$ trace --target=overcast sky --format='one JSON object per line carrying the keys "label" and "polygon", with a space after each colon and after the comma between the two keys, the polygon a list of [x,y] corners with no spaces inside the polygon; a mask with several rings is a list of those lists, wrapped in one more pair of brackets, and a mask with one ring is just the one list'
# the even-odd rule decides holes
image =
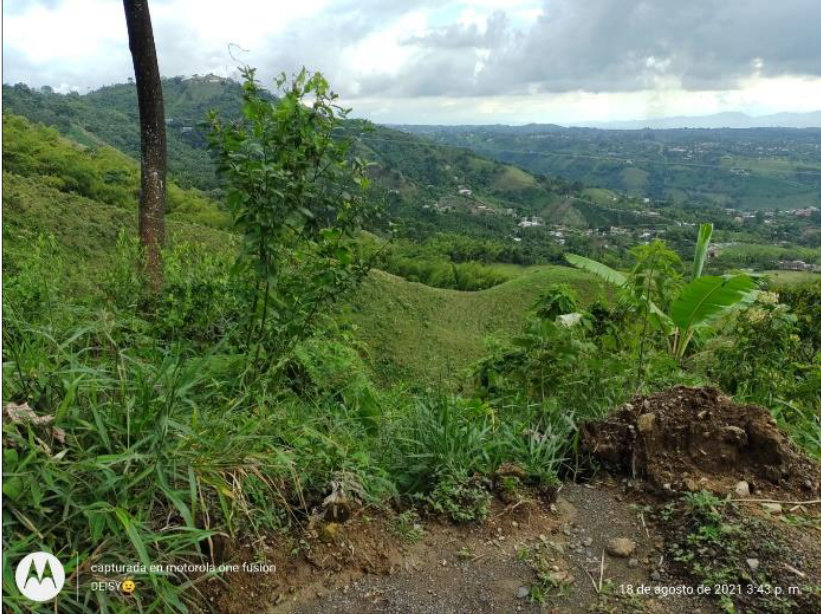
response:
{"label": "overcast sky", "polygon": [[[166,76],[213,72],[223,76],[236,74],[229,43],[237,60],[258,67],[261,78],[268,79],[280,71],[292,72],[302,66],[323,72],[355,114],[382,123],[565,123],[712,114],[726,110],[758,115],[786,111],[813,111],[821,108],[821,0],[199,0],[150,0],[161,73]],[[126,80],[132,73],[122,3],[118,0],[6,0],[3,4],[3,82],[52,86],[61,91],[89,89]]]}

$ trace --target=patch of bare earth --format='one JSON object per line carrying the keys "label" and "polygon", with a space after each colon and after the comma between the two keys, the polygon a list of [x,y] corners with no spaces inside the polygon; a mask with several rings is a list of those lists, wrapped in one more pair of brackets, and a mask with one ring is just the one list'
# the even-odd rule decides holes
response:
{"label": "patch of bare earth", "polygon": [[[490,516],[483,525],[454,525],[444,522],[425,522],[421,541],[410,545],[394,534],[392,518],[362,512],[340,527],[331,543],[323,543],[321,534],[307,535],[300,548],[285,554],[285,543],[271,549],[267,560],[279,562],[274,574],[227,574],[227,585],[212,581],[205,591],[211,611],[229,614],[260,612],[302,614],[444,614],[538,612],[586,613],[590,612],[715,613],[712,602],[678,596],[654,595],[655,588],[675,582],[663,557],[664,541],[642,507],[630,502],[620,486],[601,483],[594,485],[565,484],[555,504],[549,505],[534,499],[511,504],[495,501]],[[616,537],[632,541],[636,550],[624,558],[607,553],[608,544]],[[247,549],[233,558],[251,558]],[[638,595],[640,587],[648,587],[649,594]]]}
{"label": "patch of bare earth", "polygon": [[643,493],[648,501],[668,501],[667,505],[653,504],[651,508],[668,543],[664,554],[671,559],[672,571],[691,583],[707,587],[727,611],[764,614],[788,612],[815,614],[821,611],[821,465],[806,456],[780,430],[766,408],[737,404],[714,389],[677,387],[660,394],[635,398],[606,419],[583,426],[582,444],[592,459],[610,471],[628,476],[627,483],[636,494]]}
{"label": "patch of bare earth", "polygon": [[[606,419],[583,427],[584,447],[599,472],[589,484],[563,484],[553,505],[535,498],[494,502],[484,524],[459,525],[431,520],[421,523],[424,533],[416,544],[407,542],[396,530],[396,518],[389,513],[359,510],[344,524],[320,524],[297,535],[246,546],[224,556],[235,562],[264,559],[277,565],[273,573],[234,573],[202,585],[202,610],[228,614],[445,614],[542,612],[576,614],[713,614],[718,612],[815,614],[821,611],[821,528],[816,501],[821,475],[817,463],[804,457],[776,427],[765,409],[735,404],[714,390],[677,387],[659,395],[636,398]],[[800,586],[801,595],[781,598],[754,593],[733,597],[699,594],[698,587],[714,580],[747,588]]]}

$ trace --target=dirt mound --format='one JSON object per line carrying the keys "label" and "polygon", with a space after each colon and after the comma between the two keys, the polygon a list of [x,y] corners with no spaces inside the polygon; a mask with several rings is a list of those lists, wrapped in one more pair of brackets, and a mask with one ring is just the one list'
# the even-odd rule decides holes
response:
{"label": "dirt mound", "polygon": [[582,445],[586,453],[609,467],[646,480],[655,487],[668,490],[711,490],[725,493],[741,481],[748,482],[751,492],[785,492],[803,496],[818,493],[821,482],[821,469],[818,464],[802,456],[785,435],[779,431],[775,421],[766,409],[752,405],[739,405],[713,388],[676,387],[663,393],[635,398],[606,419],[585,424],[582,429]]}

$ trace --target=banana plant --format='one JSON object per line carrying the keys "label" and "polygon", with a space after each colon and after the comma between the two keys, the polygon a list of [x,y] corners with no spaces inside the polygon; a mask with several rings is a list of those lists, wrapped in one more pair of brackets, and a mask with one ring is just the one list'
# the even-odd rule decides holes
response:
{"label": "banana plant", "polygon": [[[645,294],[646,307],[656,325],[663,331],[667,340],[668,351],[678,360],[682,359],[696,331],[711,324],[715,320],[733,309],[745,306],[754,301],[757,295],[757,284],[749,275],[702,276],[702,272],[713,230],[712,224],[701,224],[694,257],[691,280],[681,288],[666,313],[656,305]],[[573,254],[565,254],[567,261],[574,266],[592,273],[617,287],[627,287],[631,277],[594,260]]]}

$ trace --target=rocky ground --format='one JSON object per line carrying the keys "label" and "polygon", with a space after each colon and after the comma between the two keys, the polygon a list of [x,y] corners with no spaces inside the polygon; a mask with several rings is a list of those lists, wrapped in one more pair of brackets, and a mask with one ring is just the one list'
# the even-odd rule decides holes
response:
{"label": "rocky ground", "polygon": [[263,560],[276,565],[275,573],[228,574],[226,584],[214,579],[202,586],[204,610],[221,613],[356,614],[460,614],[477,613],[660,614],[733,612],[818,614],[821,610],[821,524],[818,464],[801,455],[760,408],[738,406],[711,389],[676,388],[663,394],[635,399],[606,420],[584,428],[584,447],[592,468],[584,483],[564,483],[553,504],[533,496],[494,501],[489,518],[482,524],[458,525],[434,519],[414,520],[388,512],[360,509],[345,523],[324,523],[307,528],[301,537],[278,538],[248,545],[224,556],[233,560]]}

